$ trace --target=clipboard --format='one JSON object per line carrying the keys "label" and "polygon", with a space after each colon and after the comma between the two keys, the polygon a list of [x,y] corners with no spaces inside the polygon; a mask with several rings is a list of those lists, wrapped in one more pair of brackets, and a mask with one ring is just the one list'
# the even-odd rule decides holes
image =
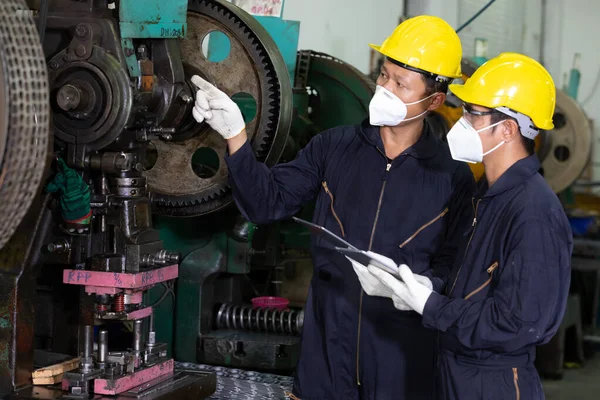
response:
{"label": "clipboard", "polygon": [[335,246],[341,248],[347,248],[355,250],[360,250],[346,241],[325,228],[302,219],[293,216],[293,220],[309,228],[312,233],[323,238]]}
{"label": "clipboard", "polygon": [[365,266],[372,265],[385,271],[391,274],[397,279],[401,280],[398,267],[393,268],[380,262],[379,260],[373,258],[365,251],[359,249],[349,243],[332,232],[323,227],[301,219],[299,218],[293,217],[294,221],[308,227],[311,232],[316,235],[321,237],[325,240],[334,245],[335,250],[357,262]]}

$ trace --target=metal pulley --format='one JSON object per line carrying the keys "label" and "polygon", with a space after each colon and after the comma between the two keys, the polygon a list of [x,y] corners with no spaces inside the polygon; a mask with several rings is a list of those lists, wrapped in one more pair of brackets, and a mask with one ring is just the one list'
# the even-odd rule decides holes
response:
{"label": "metal pulley", "polygon": [[39,190],[48,159],[50,135],[49,126],[49,99],[46,63],[37,28],[30,10],[24,0],[1,0],[0,5],[0,205],[0,222],[0,249],[6,244],[22,220]]}
{"label": "metal pulley", "polygon": [[542,167],[542,174],[554,192],[559,193],[569,187],[582,173],[588,164],[591,151],[592,130],[588,118],[583,110],[575,101],[562,91],[558,90],[557,95],[555,112],[553,117],[554,129],[544,133],[538,152]]}

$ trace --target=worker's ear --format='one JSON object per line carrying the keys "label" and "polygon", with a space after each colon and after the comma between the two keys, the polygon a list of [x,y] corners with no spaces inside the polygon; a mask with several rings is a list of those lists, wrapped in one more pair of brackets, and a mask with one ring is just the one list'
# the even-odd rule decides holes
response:
{"label": "worker's ear", "polygon": [[432,100],[428,108],[428,111],[432,111],[440,107],[445,102],[446,98],[446,94],[441,92],[434,94],[431,98]]}
{"label": "worker's ear", "polygon": [[505,121],[499,126],[501,135],[502,135],[502,140],[507,143],[518,138],[520,134],[520,130],[518,125],[516,121],[511,119]]}

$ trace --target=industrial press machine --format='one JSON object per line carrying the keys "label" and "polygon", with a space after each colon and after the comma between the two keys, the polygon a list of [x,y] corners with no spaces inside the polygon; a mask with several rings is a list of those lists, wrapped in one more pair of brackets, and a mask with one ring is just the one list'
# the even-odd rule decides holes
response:
{"label": "industrial press machine", "polygon": [[[23,1],[9,0],[1,3],[3,87],[9,108],[2,137],[7,142],[2,163],[2,198],[5,202],[0,260],[2,268],[2,336],[1,394],[22,398],[54,398],[56,389],[64,398],[87,398],[97,396],[205,397],[215,389],[215,374],[177,371],[164,343],[156,341],[154,309],[146,293],[156,285],[173,294],[173,282],[179,275],[180,254],[166,249],[152,221],[152,212],[174,215],[201,214],[221,208],[230,203],[224,162],[225,142],[205,124],[196,124],[191,117],[195,91],[188,80],[197,73],[232,95],[243,93],[255,100],[257,114],[247,121],[248,132],[258,158],[271,166],[279,158],[291,123],[291,87],[286,67],[272,39],[253,18],[225,1],[144,1],[97,1],[51,0],[28,5],[37,11],[34,15]],[[29,388],[36,352],[33,347],[53,350],[44,354],[80,354],[79,367],[63,374],[59,388]],[[202,52],[202,41],[213,31],[226,32],[231,39],[230,57],[217,63]],[[128,327],[129,332],[111,328],[115,325]],[[49,179],[56,189],[50,191]]]}
{"label": "industrial press machine", "polygon": [[[198,124],[190,117],[196,91],[189,79],[197,73],[218,86],[240,104],[256,157],[268,165],[291,159],[316,133],[333,126],[358,122],[365,117],[375,86],[356,69],[326,54],[297,50],[298,22],[255,18],[228,2],[217,0],[144,1],[132,0],[7,0],[0,3],[0,122],[0,196],[3,225],[0,231],[0,340],[0,398],[205,398],[217,388],[214,368],[191,369],[176,360],[288,373],[294,368],[303,320],[302,296],[285,311],[250,307],[249,300],[258,293],[281,295],[286,288],[283,283],[301,274],[300,287],[307,287],[306,274],[294,273],[295,263],[308,261],[308,234],[286,223],[260,228],[242,219],[232,203],[224,159],[226,144],[207,124]],[[32,370],[65,360],[78,355],[77,364],[45,386],[31,386]]]}

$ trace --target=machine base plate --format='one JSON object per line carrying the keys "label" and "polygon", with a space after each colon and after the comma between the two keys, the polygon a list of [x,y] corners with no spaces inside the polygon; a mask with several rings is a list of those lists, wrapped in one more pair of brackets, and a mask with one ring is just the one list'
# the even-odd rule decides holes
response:
{"label": "machine base plate", "polygon": [[[209,398],[216,391],[216,375],[214,372],[200,371],[196,371],[185,368],[176,368],[173,374],[161,377],[147,383],[115,396],[96,395],[89,399],[98,400],[110,399],[113,400],[129,400],[133,399],[150,400],[166,400],[170,399],[191,400],[197,400]],[[30,386],[8,396],[4,399],[11,400],[22,400],[29,399],[48,400],[61,399],[66,394],[59,386]]]}

